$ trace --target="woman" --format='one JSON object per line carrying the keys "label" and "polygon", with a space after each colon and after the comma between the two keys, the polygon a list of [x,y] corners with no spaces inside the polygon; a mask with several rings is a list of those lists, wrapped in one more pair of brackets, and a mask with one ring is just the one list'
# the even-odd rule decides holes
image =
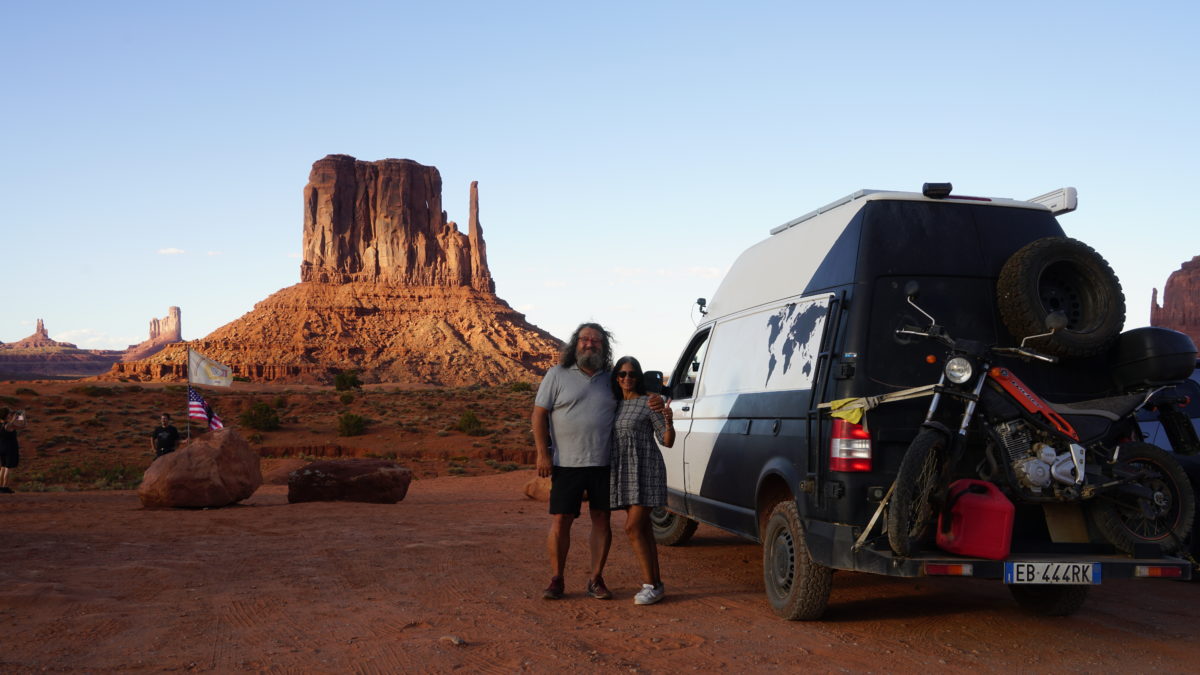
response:
{"label": "woman", "polygon": [[17,437],[17,430],[26,427],[24,411],[11,411],[6,407],[0,409],[0,493],[10,493],[14,492],[9,486],[11,470],[17,468],[19,461],[19,449]]}
{"label": "woman", "polygon": [[618,403],[614,426],[611,457],[610,502],[612,509],[628,509],[625,529],[642,570],[644,582],[642,588],[635,596],[635,605],[653,605],[664,597],[664,591],[650,518],[651,510],[666,505],[666,475],[664,459],[654,441],[657,434],[664,446],[671,447],[675,437],[669,404],[659,414],[650,409],[641,366],[635,358],[626,356],[618,360],[612,372],[611,386]]}

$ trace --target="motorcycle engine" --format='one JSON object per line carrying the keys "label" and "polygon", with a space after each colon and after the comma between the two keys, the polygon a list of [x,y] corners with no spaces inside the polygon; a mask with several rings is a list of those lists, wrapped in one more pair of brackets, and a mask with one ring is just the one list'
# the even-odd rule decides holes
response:
{"label": "motorcycle engine", "polygon": [[1030,428],[1019,419],[1000,424],[996,427],[1013,468],[1015,476],[1021,485],[1035,493],[1039,493],[1055,481],[1065,484],[1074,484],[1074,465],[1070,452],[1059,453],[1051,446],[1040,442],[1034,443]]}

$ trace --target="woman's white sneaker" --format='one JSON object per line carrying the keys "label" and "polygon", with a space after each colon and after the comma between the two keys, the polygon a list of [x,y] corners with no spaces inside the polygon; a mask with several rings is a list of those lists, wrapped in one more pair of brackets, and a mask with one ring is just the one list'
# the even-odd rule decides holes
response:
{"label": "woman's white sneaker", "polygon": [[648,605],[655,604],[664,598],[664,588],[662,584],[657,586],[650,584],[643,584],[642,589],[635,596],[635,605]]}

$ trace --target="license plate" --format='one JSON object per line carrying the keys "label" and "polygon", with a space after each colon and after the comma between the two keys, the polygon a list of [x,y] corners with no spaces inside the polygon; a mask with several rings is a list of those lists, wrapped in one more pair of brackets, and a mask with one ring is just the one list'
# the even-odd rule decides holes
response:
{"label": "license plate", "polygon": [[1072,562],[1005,562],[1004,573],[1004,583],[1009,584],[1029,584],[1096,585],[1101,583],[1101,568],[1100,564]]}

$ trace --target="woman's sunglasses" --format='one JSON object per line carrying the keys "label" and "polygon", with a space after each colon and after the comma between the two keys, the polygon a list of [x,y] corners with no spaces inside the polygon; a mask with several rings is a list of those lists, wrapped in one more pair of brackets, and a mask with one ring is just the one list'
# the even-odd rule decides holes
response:
{"label": "woman's sunglasses", "polygon": [[625,370],[616,372],[616,377],[620,379],[627,378],[634,378],[637,376],[636,371],[623,371]]}

